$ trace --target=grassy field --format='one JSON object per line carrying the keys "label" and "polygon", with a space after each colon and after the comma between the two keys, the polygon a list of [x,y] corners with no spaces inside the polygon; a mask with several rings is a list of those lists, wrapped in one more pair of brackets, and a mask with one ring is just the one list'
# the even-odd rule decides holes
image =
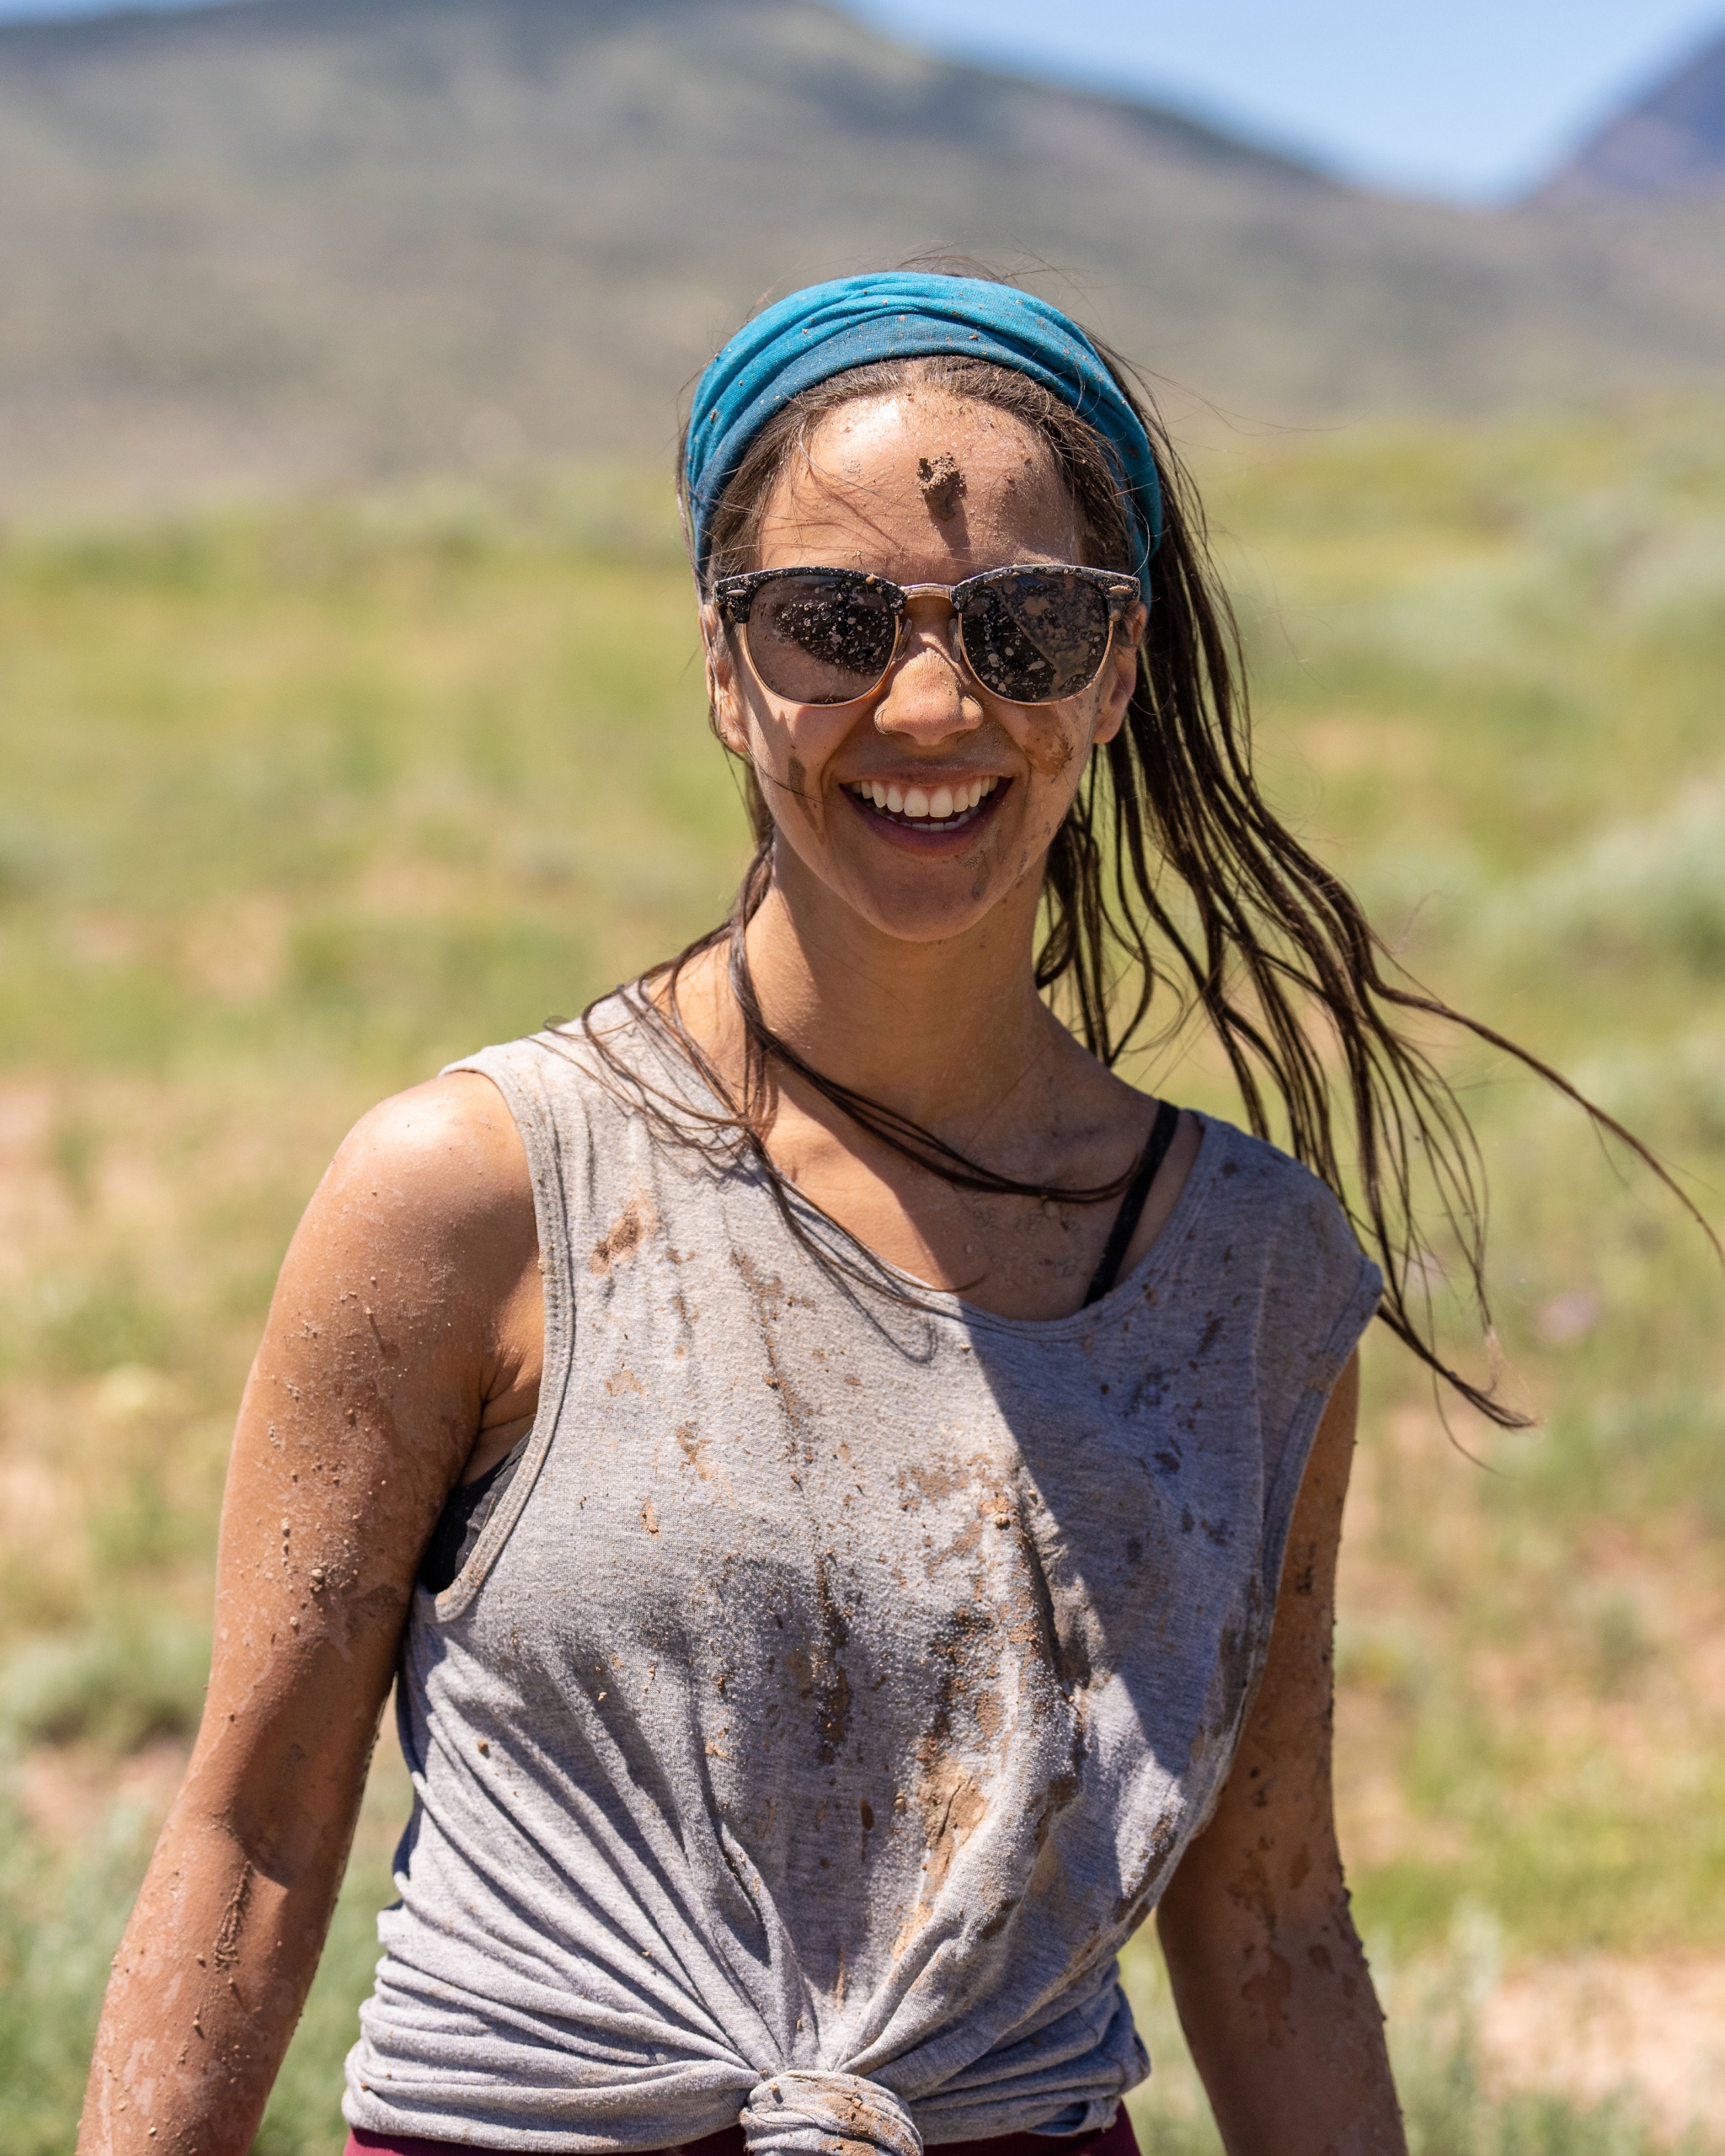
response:
{"label": "grassy field", "polygon": [[[597,472],[91,533],[13,535],[0,554],[0,2146],[14,2156],[67,2150],[104,1967],[196,1717],[207,1648],[212,1528],[232,1410],[286,1238],[327,1155],[363,1107],[465,1049],[569,1012],[714,917],[740,864],[741,811],[704,723],[686,586],[657,482]],[[1487,1056],[1456,1054],[1494,1178],[1493,1273],[1504,1383],[1543,1427],[1504,1438],[1439,1406],[1393,1342],[1370,1343],[1365,1435],[1348,1528],[1338,1662],[1340,1805],[1359,1915],[1383,1975],[1416,2145],[1427,2156],[1631,2156],[1724,2112],[1725,1790],[1725,1421],[1718,1271],[1674,1204],[1599,1150],[1578,1114]],[[1284,809],[1353,881],[1409,968],[1566,1068],[1679,1164],[1716,1220],[1725,1145],[1725,432],[1717,409],[1674,408],[1487,430],[1217,446],[1200,466],[1257,669],[1261,755]],[[405,1801],[399,1761],[383,1748],[326,1964],[258,2146],[270,2156],[338,2151],[338,2080]],[[1130,1971],[1160,2068],[1136,2110],[1148,2148],[1173,2156],[1216,2148],[1146,1941]],[[1227,1112],[1204,1059],[1144,1076]]]}

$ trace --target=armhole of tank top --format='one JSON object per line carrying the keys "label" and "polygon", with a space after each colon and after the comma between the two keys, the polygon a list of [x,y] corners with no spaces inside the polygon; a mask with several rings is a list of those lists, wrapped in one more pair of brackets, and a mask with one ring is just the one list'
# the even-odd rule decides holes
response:
{"label": "armhole of tank top", "polygon": [[1263,1617],[1227,1758],[1187,1833],[1185,1846],[1209,1825],[1231,1771],[1234,1750],[1253,1710],[1264,1673],[1293,1514],[1321,1419],[1350,1353],[1378,1309],[1382,1290],[1381,1274],[1362,1252],[1352,1289],[1324,1344],[1311,1358],[1312,1380],[1302,1390],[1284,1438],[1279,1465],[1266,1493],[1261,1569]]}
{"label": "armhole of tank top", "polygon": [[1279,1587],[1291,1522],[1318,1427],[1348,1358],[1379,1307],[1383,1280],[1376,1267],[1360,1252],[1357,1271],[1346,1300],[1322,1347],[1311,1356],[1310,1380],[1301,1392],[1284,1437],[1278,1465],[1266,1492],[1262,1572],[1266,1620],[1263,1634],[1265,1647]]}
{"label": "armhole of tank top", "polygon": [[562,1413],[571,1373],[576,1317],[564,1169],[564,1143],[537,1072],[529,1076],[512,1058],[484,1054],[447,1067],[451,1071],[473,1071],[488,1079],[502,1096],[522,1141],[531,1176],[545,1299],[545,1336],[538,1405],[517,1469],[454,1580],[432,1598],[432,1617],[441,1625],[462,1615],[487,1577],[532,1494]]}

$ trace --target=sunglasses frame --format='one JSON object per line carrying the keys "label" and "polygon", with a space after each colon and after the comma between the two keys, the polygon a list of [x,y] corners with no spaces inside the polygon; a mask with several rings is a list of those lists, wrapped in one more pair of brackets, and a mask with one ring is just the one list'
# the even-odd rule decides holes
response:
{"label": "sunglasses frame", "polygon": [[1092,676],[1065,696],[1080,695],[1094,683],[1107,663],[1117,627],[1131,605],[1142,597],[1138,579],[1123,574],[1067,563],[1026,563],[1001,565],[952,585],[929,583],[902,586],[873,573],[815,564],[742,573],[716,579],[711,595],[723,623],[738,634],[751,669],[771,694],[781,696],[760,673],[748,645],[748,622],[756,596],[769,583],[786,577],[817,576],[839,579],[886,599],[895,621],[894,643],[879,675],[868,686],[832,703],[809,707],[836,710],[873,695],[892,670],[902,643],[909,601],[915,598],[943,596],[950,609],[949,654],[987,695],[1031,708],[1065,701],[1066,697],[1023,700],[1006,697],[981,680],[964,648],[962,606],[993,581],[1007,577],[1052,573],[1075,577],[1100,590],[1108,604],[1108,637]]}

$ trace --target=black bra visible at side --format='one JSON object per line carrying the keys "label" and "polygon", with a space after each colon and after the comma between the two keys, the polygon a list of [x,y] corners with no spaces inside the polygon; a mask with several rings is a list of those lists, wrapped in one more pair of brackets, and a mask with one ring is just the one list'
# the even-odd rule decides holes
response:
{"label": "black bra visible at side", "polygon": [[418,1576],[419,1583],[434,1593],[441,1593],[453,1582],[478,1541],[486,1523],[512,1480],[526,1451],[527,1439],[525,1436],[499,1461],[477,1479],[452,1491],[423,1556]]}
{"label": "black bra visible at side", "polygon": [[1100,1260],[1084,1297],[1084,1308],[1099,1300],[1114,1289],[1156,1175],[1170,1148],[1178,1129],[1179,1111],[1170,1102],[1161,1102],[1146,1145],[1123,1197]]}

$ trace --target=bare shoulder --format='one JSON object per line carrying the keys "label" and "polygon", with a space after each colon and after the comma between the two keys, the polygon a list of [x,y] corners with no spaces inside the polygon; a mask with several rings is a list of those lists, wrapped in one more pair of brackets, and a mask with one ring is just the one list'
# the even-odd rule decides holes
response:
{"label": "bare shoulder", "polygon": [[[483,1077],[467,1075],[437,1079],[384,1102],[365,1115],[341,1145],[312,1198],[286,1255],[243,1403],[231,1466],[224,1531],[224,1569],[245,1580],[280,1557],[270,1538],[278,1520],[291,1524],[296,1549],[323,1550],[328,1576],[387,1587],[393,1609],[405,1594],[426,1535],[488,1421],[530,1417],[537,1393],[539,1278],[532,1191],[524,1150],[503,1097]],[[367,1490],[365,1561],[352,1560],[349,1491]]]}
{"label": "bare shoulder", "polygon": [[363,1116],[340,1145],[314,1201],[321,1210],[360,1210],[373,1227],[410,1224],[415,1230],[457,1234],[513,1222],[531,1234],[534,1205],[525,1148],[499,1089],[478,1072],[458,1072],[436,1078],[386,1099]]}
{"label": "bare shoulder", "polygon": [[307,1207],[286,1257],[260,1354],[260,1368],[279,1369],[296,1385],[324,1393],[346,1373],[374,1365],[393,1394],[453,1378],[473,1404],[472,1432],[511,1353],[512,1318],[537,1300],[539,1281],[537,1237],[531,1177],[521,1141],[504,1099],[489,1080],[473,1073],[438,1078],[387,1099],[365,1114],[341,1145]]}

